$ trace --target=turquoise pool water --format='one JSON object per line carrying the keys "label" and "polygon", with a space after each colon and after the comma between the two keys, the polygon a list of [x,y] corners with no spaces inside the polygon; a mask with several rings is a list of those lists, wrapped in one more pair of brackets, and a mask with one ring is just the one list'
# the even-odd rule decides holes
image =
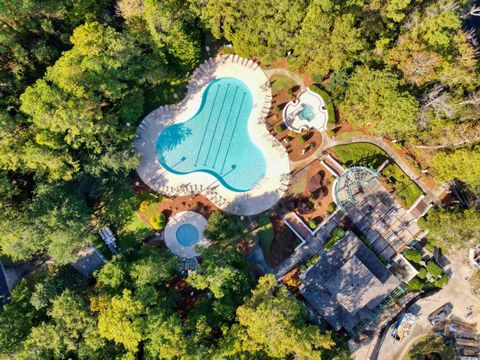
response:
{"label": "turquoise pool water", "polygon": [[299,117],[303,120],[310,121],[315,117],[315,115],[313,111],[313,107],[311,105],[305,104],[304,104],[302,109],[299,113]]}
{"label": "turquoise pool water", "polygon": [[266,163],[262,151],[251,141],[247,128],[247,123],[252,110],[253,100],[251,92],[243,82],[235,78],[227,77],[213,80],[207,87],[204,92],[200,108],[192,118],[185,122],[172,125],[164,129],[158,137],[156,146],[158,159],[164,168],[171,172],[178,174],[186,174],[199,171],[207,172],[213,175],[227,188],[236,192],[244,192],[252,189],[255,185],[265,174]]}
{"label": "turquoise pool water", "polygon": [[186,223],[181,225],[177,228],[176,235],[177,240],[182,246],[186,247],[190,247],[197,243],[200,239],[198,230],[194,225]]}

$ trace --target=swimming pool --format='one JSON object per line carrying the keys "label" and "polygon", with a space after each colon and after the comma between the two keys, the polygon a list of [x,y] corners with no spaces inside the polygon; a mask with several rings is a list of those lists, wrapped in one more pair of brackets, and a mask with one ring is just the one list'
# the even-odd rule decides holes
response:
{"label": "swimming pool", "polygon": [[303,120],[307,121],[311,121],[315,116],[312,106],[308,104],[304,104],[302,109],[299,113],[299,117]]}
{"label": "swimming pool", "polygon": [[199,231],[194,225],[187,223],[179,226],[176,231],[176,238],[177,240],[182,246],[187,247],[191,247],[195,244],[200,240]]}
{"label": "swimming pool", "polygon": [[157,156],[162,166],[169,171],[176,174],[188,174],[194,172],[201,171],[209,173],[215,177],[228,189],[235,192],[245,192],[251,190],[265,174],[266,164],[263,153],[252,141],[248,133],[247,123],[252,111],[253,101],[252,95],[246,84],[234,77],[224,77],[212,81],[204,91],[200,108],[192,118],[184,122],[171,125],[163,130],[158,136],[156,146]]}

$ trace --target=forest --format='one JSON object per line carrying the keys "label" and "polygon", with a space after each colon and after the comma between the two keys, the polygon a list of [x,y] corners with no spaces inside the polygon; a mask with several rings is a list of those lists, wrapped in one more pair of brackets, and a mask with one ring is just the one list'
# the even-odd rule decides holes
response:
{"label": "forest", "polygon": [[[209,238],[219,244],[204,250],[200,271],[181,281],[175,273],[176,259],[168,253],[141,244],[142,236],[134,231],[127,235],[137,240],[136,246],[109,261],[91,280],[84,280],[69,267],[79,249],[95,240],[100,226],[122,226],[135,206],[130,192],[139,158],[131,148],[137,126],[144,116],[161,105],[174,102],[173,93],[184,92],[188,76],[197,65],[218,51],[232,52],[268,65],[285,58],[290,68],[308,73],[316,81],[324,83],[338,113],[353,127],[395,139],[410,149],[421,160],[439,183],[458,180],[474,200],[480,196],[480,120],[479,33],[465,25],[480,10],[467,0],[234,0],[0,0],[0,254],[10,261],[22,261],[45,254],[53,261],[47,272],[33,279],[24,280],[13,290],[12,301],[0,314],[0,358],[31,359],[285,359],[346,358],[342,342],[327,330],[309,324],[302,305],[269,275],[258,280],[237,248],[238,219],[213,218]],[[480,217],[477,199],[469,204],[432,209],[424,222],[439,242],[461,245],[468,240],[480,238]],[[182,285],[195,289],[198,301],[185,311]]]}

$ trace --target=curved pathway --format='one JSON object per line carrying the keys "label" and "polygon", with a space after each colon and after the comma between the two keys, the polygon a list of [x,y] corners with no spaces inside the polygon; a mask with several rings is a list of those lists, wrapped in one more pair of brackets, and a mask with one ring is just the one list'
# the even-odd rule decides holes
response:
{"label": "curved pathway", "polygon": [[327,133],[323,130],[322,135],[322,145],[306,159],[292,163],[292,169],[294,170],[305,167],[306,165],[322,156],[323,151],[338,145],[346,145],[356,143],[369,143],[377,146],[383,150],[407,175],[411,179],[415,182],[426,195],[428,201],[437,201],[443,190],[440,186],[432,189],[413,171],[408,163],[391,147],[380,137],[370,136],[365,135],[359,136],[354,136],[345,140],[336,140],[329,137]]}

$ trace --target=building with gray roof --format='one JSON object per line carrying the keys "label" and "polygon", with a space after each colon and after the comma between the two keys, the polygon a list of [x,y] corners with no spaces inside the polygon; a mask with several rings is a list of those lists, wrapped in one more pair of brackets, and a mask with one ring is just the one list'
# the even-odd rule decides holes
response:
{"label": "building with gray roof", "polygon": [[84,248],[77,253],[76,260],[70,264],[81,274],[86,277],[90,277],[96,269],[102,266],[106,263],[106,260],[102,254],[93,244],[89,244]]}
{"label": "building with gray roof", "polygon": [[309,268],[301,277],[302,284],[300,292],[309,304],[336,330],[343,328],[351,333],[356,324],[371,317],[377,306],[398,287],[401,283],[385,266],[374,253],[352,232],[348,232],[345,236],[328,250],[322,252],[316,263]]}

